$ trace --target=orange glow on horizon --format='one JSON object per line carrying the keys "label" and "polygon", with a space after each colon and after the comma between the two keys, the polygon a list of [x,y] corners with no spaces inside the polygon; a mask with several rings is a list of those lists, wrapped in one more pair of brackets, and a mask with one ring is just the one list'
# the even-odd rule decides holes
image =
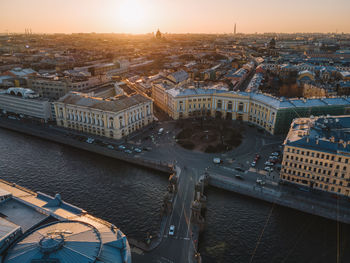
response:
{"label": "orange glow on horizon", "polygon": [[104,32],[129,33],[139,34],[153,32],[160,28],[161,32],[182,33],[233,33],[234,23],[237,23],[237,32],[244,33],[283,32],[287,33],[300,32],[350,32],[350,17],[347,13],[350,9],[350,0],[296,0],[292,1],[272,0],[261,1],[257,0],[243,1],[221,0],[214,1],[210,0],[103,0],[97,1],[93,0],[0,0],[0,7],[2,13],[0,20],[0,32],[24,32],[24,28],[30,28],[36,33]]}

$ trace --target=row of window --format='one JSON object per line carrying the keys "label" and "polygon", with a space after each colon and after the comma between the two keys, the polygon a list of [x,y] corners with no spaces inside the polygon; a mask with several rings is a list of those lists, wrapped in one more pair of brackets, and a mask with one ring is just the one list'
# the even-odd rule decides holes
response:
{"label": "row of window", "polygon": [[[289,160],[294,160],[298,162],[308,163],[313,164],[318,166],[322,166],[326,167],[333,168],[333,164],[331,161],[330,163],[317,160],[310,159],[296,156],[290,155],[292,156],[286,155],[286,160],[288,159]],[[340,170],[341,168],[339,164],[338,164],[334,166],[337,170]],[[342,165],[342,170],[345,171],[347,170],[347,166],[345,164],[343,167]],[[345,159],[345,163],[348,163],[348,159]],[[286,165],[288,162],[286,161]]]}
{"label": "row of window", "polygon": [[[293,170],[285,168],[282,170],[286,173],[300,176],[305,177],[305,176],[309,178],[310,178],[310,174],[304,172],[313,172],[318,174],[319,176],[316,177],[323,176],[327,176],[338,177],[338,175],[342,178],[340,179],[345,179],[345,173],[340,174],[336,173],[332,174],[331,171],[323,170],[315,168],[308,167],[304,166],[303,172]],[[299,165],[299,169],[301,169],[301,165]],[[293,167],[293,165],[288,166],[291,167]],[[297,168],[295,165],[294,168]],[[311,177],[315,177],[314,175]]]}
{"label": "row of window", "polygon": [[349,158],[345,158],[339,157],[337,158],[333,155],[325,154],[316,152],[308,151],[301,150],[288,147],[286,148],[286,152],[289,152],[303,155],[304,156],[309,156],[324,159],[334,161],[341,162],[344,160],[345,164],[349,162]]}
{"label": "row of window", "polygon": [[[317,175],[313,175],[309,173],[307,173],[307,169],[303,170],[306,172],[302,172],[284,168],[283,171],[284,172],[288,174],[314,179],[320,180],[323,181],[330,182],[330,180],[333,180],[334,185],[336,183],[338,178],[333,178],[332,176],[333,179],[326,177],[323,176],[329,176],[332,174],[328,172],[327,175],[325,170],[324,169],[321,173],[320,169],[319,171],[314,170],[312,171],[309,169],[310,172],[317,172]],[[338,180],[345,179],[345,174],[341,174],[341,179]],[[341,185],[344,183],[341,180],[339,184]],[[334,177],[338,177],[338,173],[337,175],[334,175]],[[347,184],[350,186],[350,183]]]}

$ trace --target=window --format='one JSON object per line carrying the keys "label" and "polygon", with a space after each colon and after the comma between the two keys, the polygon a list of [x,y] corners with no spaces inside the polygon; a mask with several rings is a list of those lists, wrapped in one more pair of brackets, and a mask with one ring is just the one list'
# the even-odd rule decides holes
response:
{"label": "window", "polygon": [[238,111],[243,111],[244,105],[242,102],[240,102],[238,107]]}
{"label": "window", "polygon": [[230,100],[228,103],[228,110],[232,110],[232,102]]}
{"label": "window", "polygon": [[217,107],[219,109],[223,108],[222,107],[222,101],[220,100],[218,100]]}

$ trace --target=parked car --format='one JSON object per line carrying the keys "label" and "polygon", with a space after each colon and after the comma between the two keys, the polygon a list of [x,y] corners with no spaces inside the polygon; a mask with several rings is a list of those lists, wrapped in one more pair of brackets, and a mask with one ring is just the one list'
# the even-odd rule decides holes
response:
{"label": "parked car", "polygon": [[238,179],[243,180],[243,179],[242,175],[238,174],[235,174],[235,177]]}
{"label": "parked car", "polygon": [[222,160],[220,158],[216,157],[214,158],[213,159],[213,163],[217,164],[221,164],[222,162]]}
{"label": "parked car", "polygon": [[92,144],[95,140],[94,139],[89,137],[86,141],[87,143]]}
{"label": "parked car", "polygon": [[108,145],[107,148],[113,150],[115,148],[111,145]]}
{"label": "parked car", "polygon": [[251,163],[251,167],[255,167],[256,165],[256,161],[254,161]]}
{"label": "parked car", "polygon": [[173,236],[175,232],[175,226],[173,225],[171,225],[169,229],[169,236]]}
{"label": "parked car", "polygon": [[153,149],[150,147],[143,147],[143,150],[146,151],[151,151]]}
{"label": "parked car", "polygon": [[136,149],[135,147],[134,152],[139,153],[143,152],[142,151],[141,149],[137,148]]}
{"label": "parked car", "polygon": [[274,169],[271,167],[268,166],[263,169],[269,172],[273,172]]}
{"label": "parked car", "polygon": [[273,166],[275,164],[271,163],[273,162],[267,161],[266,160],[265,165],[269,166]]}
{"label": "parked car", "polygon": [[263,179],[258,179],[257,178],[256,183],[260,185],[265,185],[265,181],[261,180]]}
{"label": "parked car", "polygon": [[255,158],[260,159],[261,156],[258,154],[257,155],[256,153]]}
{"label": "parked car", "polygon": [[123,145],[119,145],[118,148],[120,150],[125,150],[127,148]]}
{"label": "parked car", "polygon": [[128,149],[125,149],[124,152],[128,154],[132,154],[132,151]]}
{"label": "parked car", "polygon": [[274,152],[270,155],[275,156],[279,156],[279,153],[278,152]]}

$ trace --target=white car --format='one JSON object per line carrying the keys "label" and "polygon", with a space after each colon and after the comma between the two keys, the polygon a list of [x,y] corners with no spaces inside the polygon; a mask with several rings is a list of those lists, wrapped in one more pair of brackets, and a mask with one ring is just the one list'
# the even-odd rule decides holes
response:
{"label": "white car", "polygon": [[251,163],[251,167],[255,167],[256,166],[256,162],[254,161]]}
{"label": "white car", "polygon": [[268,166],[263,169],[269,172],[273,172],[274,169]]}
{"label": "white car", "polygon": [[107,148],[113,150],[115,148],[111,145],[108,145]]}
{"label": "white car", "polygon": [[279,156],[279,153],[278,152],[274,152],[270,155],[275,156]]}
{"label": "white car", "polygon": [[274,164],[268,161],[264,163],[266,164],[265,165],[269,166],[273,166]]}
{"label": "white car", "polygon": [[137,148],[136,149],[135,147],[134,152],[139,153],[143,152],[142,151],[141,149]]}
{"label": "white car", "polygon": [[258,179],[257,178],[256,183],[260,185],[265,185],[265,181],[261,180],[263,179]]}
{"label": "white car", "polygon": [[86,141],[87,143],[92,144],[94,141],[94,139],[92,138],[88,138]]}
{"label": "white car", "polygon": [[173,225],[171,225],[169,229],[169,236],[173,236],[175,231],[175,226]]}

